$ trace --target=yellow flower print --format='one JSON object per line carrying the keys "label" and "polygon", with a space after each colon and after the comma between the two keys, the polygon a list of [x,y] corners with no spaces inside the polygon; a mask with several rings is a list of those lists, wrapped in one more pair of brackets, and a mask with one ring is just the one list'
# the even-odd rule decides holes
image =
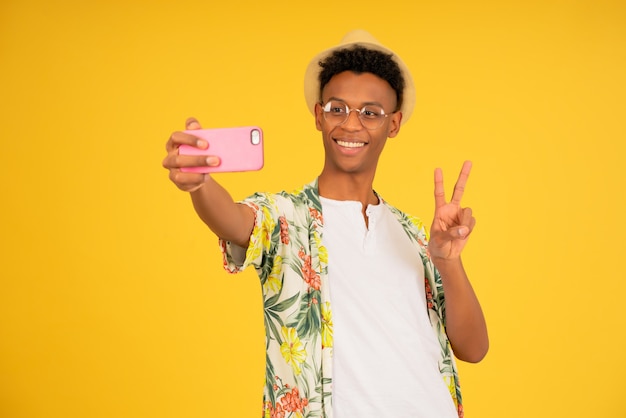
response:
{"label": "yellow flower print", "polygon": [[329,302],[325,302],[321,307],[322,323],[322,328],[321,332],[322,336],[322,344],[323,348],[329,348],[333,346],[333,330],[332,313]]}
{"label": "yellow flower print", "polygon": [[281,290],[282,284],[280,274],[281,276],[282,264],[282,257],[279,255],[277,255],[274,260],[274,265],[272,271],[263,285],[264,290],[267,294],[270,290],[277,293]]}
{"label": "yellow flower print", "polygon": [[281,353],[286,362],[293,368],[295,374],[298,375],[301,373],[300,365],[306,360],[306,351],[298,336],[295,328],[288,328],[284,326],[281,329],[281,333],[284,341],[280,348]]}
{"label": "yellow flower print", "polygon": [[318,256],[319,255],[320,262],[323,266],[328,264],[328,256],[327,252],[326,247],[322,245],[322,242],[319,233],[318,234],[316,230],[313,235],[313,238],[317,247],[319,250]]}
{"label": "yellow flower print", "polygon": [[426,235],[426,239],[428,239],[429,238],[428,233],[429,232],[425,231],[424,225],[421,219],[417,217],[409,215],[409,219],[412,224],[416,227],[418,231],[424,230]]}
{"label": "yellow flower print", "polygon": [[456,406],[457,402],[457,397],[455,381],[452,376],[447,375],[443,377],[443,378],[446,385],[455,404]]}
{"label": "yellow flower print", "polygon": [[271,240],[271,234],[275,227],[275,222],[267,206],[262,208],[263,218],[261,230],[261,241],[263,248],[268,249],[270,248]]}
{"label": "yellow flower print", "polygon": [[251,234],[251,241],[248,247],[246,257],[251,260],[256,260],[261,254],[262,248],[257,245],[257,238],[259,234],[259,228],[255,225]]}

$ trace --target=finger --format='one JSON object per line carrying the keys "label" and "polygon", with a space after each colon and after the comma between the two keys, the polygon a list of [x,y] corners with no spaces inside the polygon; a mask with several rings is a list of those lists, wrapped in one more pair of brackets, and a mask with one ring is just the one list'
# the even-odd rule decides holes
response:
{"label": "finger", "polygon": [[188,145],[196,147],[202,149],[207,149],[209,144],[206,140],[197,137],[184,132],[177,131],[172,134],[166,144],[166,150],[169,152],[176,150],[182,145]]}
{"label": "finger", "polygon": [[457,181],[455,185],[451,202],[452,204],[459,205],[462,197],[464,193],[465,188],[471,169],[472,165],[471,161],[465,161],[463,165]]}
{"label": "finger", "polygon": [[462,209],[461,210],[460,221],[460,225],[462,225],[469,226],[472,218],[472,209],[470,208],[464,208]]}
{"label": "finger", "polygon": [[469,233],[468,227],[464,226],[455,226],[446,230],[442,230],[438,231],[436,235],[435,234],[431,234],[430,244],[436,243],[443,245],[450,242],[465,239]]}
{"label": "finger", "polygon": [[167,169],[178,169],[186,167],[207,167],[217,166],[221,163],[219,157],[211,155],[181,155],[176,152],[170,152],[163,161],[163,167]]}
{"label": "finger", "polygon": [[208,174],[196,173],[190,173],[182,172],[179,170],[171,170],[169,176],[171,181],[180,189],[184,191],[191,191],[196,190],[204,184],[208,178]]}
{"label": "finger", "polygon": [[445,195],[445,191],[443,183],[443,174],[441,168],[436,168],[434,174],[434,187],[435,207],[438,208],[446,204]]}
{"label": "finger", "polygon": [[460,224],[455,233],[461,238],[466,238],[472,231],[476,222],[474,217],[472,216],[472,212],[471,208],[462,209]]}
{"label": "finger", "polygon": [[185,125],[187,130],[190,130],[201,129],[201,126],[199,122],[196,118],[192,117],[191,117],[187,119]]}
{"label": "finger", "polygon": [[466,226],[458,226],[460,227],[456,227],[452,228],[448,231],[450,235],[450,239],[462,239],[466,238],[469,234],[470,233],[470,229]]}

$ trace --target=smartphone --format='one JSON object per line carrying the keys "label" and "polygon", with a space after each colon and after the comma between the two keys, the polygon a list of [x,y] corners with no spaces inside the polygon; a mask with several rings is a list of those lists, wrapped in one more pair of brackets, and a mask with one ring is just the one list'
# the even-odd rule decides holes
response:
{"label": "smartphone", "polygon": [[185,172],[205,173],[222,172],[236,172],[260,170],[264,166],[263,135],[262,129],[257,126],[247,126],[243,127],[188,130],[183,132],[190,134],[207,141],[209,145],[207,149],[201,149],[187,145],[180,145],[179,150],[179,155],[214,155],[219,157],[221,162],[218,166],[211,167],[207,166],[180,168]]}

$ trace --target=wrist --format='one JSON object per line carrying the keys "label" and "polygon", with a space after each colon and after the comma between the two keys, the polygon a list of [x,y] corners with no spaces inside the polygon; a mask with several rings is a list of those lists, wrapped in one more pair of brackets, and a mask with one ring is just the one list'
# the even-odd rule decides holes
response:
{"label": "wrist", "polygon": [[439,272],[443,274],[443,272],[456,270],[463,269],[462,261],[460,255],[459,256],[450,258],[440,257],[431,257],[432,262]]}

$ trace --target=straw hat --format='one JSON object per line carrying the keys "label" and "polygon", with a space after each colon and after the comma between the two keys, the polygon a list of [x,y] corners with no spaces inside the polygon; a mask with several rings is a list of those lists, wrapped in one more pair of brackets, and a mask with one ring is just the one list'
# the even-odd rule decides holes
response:
{"label": "straw hat", "polygon": [[409,69],[399,56],[376,40],[371,34],[364,30],[354,30],[349,32],[344,36],[339,45],[325,50],[316,55],[310,62],[307,67],[304,80],[304,92],[307,105],[311,113],[315,115],[315,104],[319,102],[319,80],[318,76],[322,69],[319,65],[319,62],[324,60],[335,51],[339,49],[348,48],[356,44],[367,48],[384,52],[392,55],[392,59],[397,63],[404,78],[405,84],[403,95],[403,102],[400,110],[403,114],[402,125],[409,119],[413,111],[416,99],[415,92],[415,87]]}

